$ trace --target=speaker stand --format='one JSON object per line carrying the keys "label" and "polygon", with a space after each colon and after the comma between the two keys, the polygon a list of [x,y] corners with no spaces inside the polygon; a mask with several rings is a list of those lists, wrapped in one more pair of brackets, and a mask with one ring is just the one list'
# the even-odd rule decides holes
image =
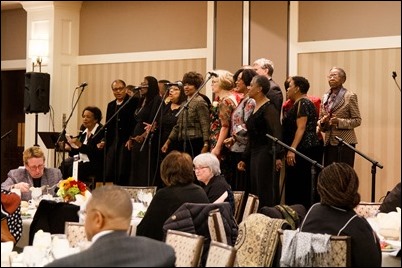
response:
{"label": "speaker stand", "polygon": [[38,143],[38,137],[37,139],[38,133],[38,113],[35,113],[35,142],[34,146],[39,146]]}

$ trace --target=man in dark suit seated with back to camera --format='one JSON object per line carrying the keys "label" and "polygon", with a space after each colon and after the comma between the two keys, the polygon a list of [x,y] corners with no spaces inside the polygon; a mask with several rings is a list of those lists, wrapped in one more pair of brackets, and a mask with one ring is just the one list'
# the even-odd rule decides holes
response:
{"label": "man in dark suit seated with back to camera", "polygon": [[73,255],[58,259],[46,265],[46,267],[120,267],[124,266],[129,267],[174,267],[176,258],[175,253],[172,247],[163,242],[154,240],[146,237],[134,236],[130,236],[126,233],[130,226],[132,213],[133,209],[130,197],[126,190],[117,185],[107,185],[96,189],[92,192],[92,196],[87,203],[85,211],[81,211],[85,216],[85,229],[88,240],[92,241],[92,245],[84,251]]}

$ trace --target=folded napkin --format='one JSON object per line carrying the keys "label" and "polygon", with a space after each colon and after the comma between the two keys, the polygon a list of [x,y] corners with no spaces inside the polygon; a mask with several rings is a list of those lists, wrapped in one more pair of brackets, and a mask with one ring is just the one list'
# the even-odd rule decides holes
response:
{"label": "folded napkin", "polygon": [[377,220],[378,233],[386,238],[399,239],[400,241],[401,223],[401,208],[397,207],[397,211],[393,211],[388,213],[378,213],[376,218]]}

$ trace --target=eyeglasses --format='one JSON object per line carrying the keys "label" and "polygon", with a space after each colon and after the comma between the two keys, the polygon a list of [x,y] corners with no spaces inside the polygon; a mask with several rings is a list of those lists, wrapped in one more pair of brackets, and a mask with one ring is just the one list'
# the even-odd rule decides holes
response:
{"label": "eyeglasses", "polygon": [[204,169],[209,167],[193,167],[193,171]]}
{"label": "eyeglasses", "polygon": [[41,170],[44,169],[44,165],[39,165],[37,166],[29,166],[27,167],[31,170],[39,170],[37,169]]}
{"label": "eyeglasses", "polygon": [[113,93],[114,92],[118,91],[122,91],[126,88],[124,87],[121,87],[117,88],[112,88]]}
{"label": "eyeglasses", "polygon": [[331,74],[327,76],[328,79],[332,78],[336,78],[340,77],[339,74]]}

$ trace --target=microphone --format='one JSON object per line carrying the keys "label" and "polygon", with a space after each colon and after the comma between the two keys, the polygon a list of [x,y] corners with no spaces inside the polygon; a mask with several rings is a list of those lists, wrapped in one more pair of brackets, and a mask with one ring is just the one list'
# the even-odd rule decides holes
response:
{"label": "microphone", "polygon": [[219,75],[214,72],[208,72],[209,75],[215,77],[219,77]]}
{"label": "microphone", "polygon": [[341,137],[336,136],[335,137],[338,141],[342,143],[343,141],[343,139],[339,138]]}
{"label": "microphone", "polygon": [[136,86],[135,85],[134,90],[138,90],[142,88],[148,88],[148,85],[141,85],[143,86],[139,85],[141,86]]}
{"label": "microphone", "polygon": [[183,87],[183,86],[182,82],[179,81],[175,83],[166,83],[164,84],[168,87],[173,86]]}
{"label": "microphone", "polygon": [[395,79],[397,76],[396,72],[394,70],[392,73],[392,77],[395,81]]}
{"label": "microphone", "polygon": [[81,83],[78,87],[77,85],[76,89],[83,87],[81,88],[85,89],[83,88],[89,84],[86,82]]}
{"label": "microphone", "polygon": [[66,115],[67,114],[63,113],[62,118],[62,127],[65,128],[66,128]]}

